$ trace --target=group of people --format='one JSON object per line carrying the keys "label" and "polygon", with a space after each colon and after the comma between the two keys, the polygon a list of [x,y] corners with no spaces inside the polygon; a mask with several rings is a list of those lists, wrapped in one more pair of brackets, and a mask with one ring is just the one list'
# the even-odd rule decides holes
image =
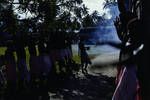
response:
{"label": "group of people", "polygon": [[[4,66],[5,68],[5,75],[1,76],[0,78],[0,82],[4,82],[2,80],[5,78],[6,83],[8,91],[7,92],[7,97],[11,99],[12,94],[14,93],[17,88],[21,90],[25,88],[30,87],[35,93],[37,84],[43,89],[41,90],[48,91],[46,87],[50,82],[49,81],[50,77],[54,77],[57,73],[62,75],[67,74],[72,74],[71,65],[72,62],[73,64],[72,56],[72,52],[70,47],[71,43],[69,39],[65,37],[63,33],[57,32],[59,33],[50,34],[52,35],[49,39],[49,41],[44,41],[46,40],[41,37],[39,37],[38,41],[34,38],[33,37],[29,37],[25,41],[25,37],[19,36],[14,36],[13,38],[13,42],[7,45],[7,49],[5,50],[5,54],[0,56],[0,66]],[[26,54],[28,50],[29,54],[29,63],[27,63],[27,54]],[[41,91],[41,94],[46,92]],[[47,91],[47,96],[48,94],[48,92]]]}

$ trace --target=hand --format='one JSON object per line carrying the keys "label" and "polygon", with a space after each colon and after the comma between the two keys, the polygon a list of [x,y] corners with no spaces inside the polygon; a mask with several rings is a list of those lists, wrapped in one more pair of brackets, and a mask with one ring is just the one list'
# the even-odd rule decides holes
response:
{"label": "hand", "polygon": [[118,16],[117,16],[114,22],[115,27],[119,27],[121,23],[120,24],[120,20]]}
{"label": "hand", "polygon": [[121,41],[123,40],[123,36],[122,31],[123,33],[123,28],[121,24],[120,18],[117,16],[115,22],[114,20],[114,25],[116,29],[117,32],[116,32],[118,36]]}
{"label": "hand", "polygon": [[86,46],[85,49],[89,49],[89,46]]}

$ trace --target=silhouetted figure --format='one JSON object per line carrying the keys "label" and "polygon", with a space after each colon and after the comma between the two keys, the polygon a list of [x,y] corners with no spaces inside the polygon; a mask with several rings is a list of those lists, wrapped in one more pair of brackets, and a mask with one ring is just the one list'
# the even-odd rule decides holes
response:
{"label": "silhouetted figure", "polygon": [[40,82],[39,87],[40,95],[42,96],[42,100],[49,100],[49,96],[48,91],[49,88],[48,87],[49,83],[48,85],[48,75],[50,75],[50,71],[52,66],[51,64],[51,60],[48,54],[47,48],[46,47],[45,42],[43,37],[42,36],[39,40],[38,47],[39,54],[38,57],[39,61],[38,59],[38,63],[40,66],[40,73],[41,71]]}
{"label": "silhouetted figure", "polygon": [[56,88],[58,83],[57,82],[57,76],[56,71],[57,73],[56,68],[56,59],[58,58],[56,54],[55,47],[55,40],[56,42],[55,33],[53,32],[51,32],[49,38],[47,45],[47,49],[46,47],[49,56],[51,60],[51,70],[48,76],[48,80],[49,88],[50,90],[55,89],[55,86]]}
{"label": "silhouetted figure", "polygon": [[66,69],[65,58],[64,52],[65,44],[65,33],[63,31],[59,31],[55,34],[57,34],[56,37],[56,45],[55,43],[56,46],[55,51],[56,49],[57,60],[55,61],[58,61],[59,68],[60,74],[63,78],[65,74],[64,68],[65,69]]}
{"label": "silhouetted figure", "polygon": [[[72,67],[74,66],[72,64],[73,59],[72,58],[74,56],[72,55],[71,44],[73,43],[71,42],[71,38],[68,36],[67,35],[65,36],[65,34],[63,34],[64,36],[66,37],[62,40],[65,42],[63,47],[62,47],[62,49],[61,49],[62,52],[61,52],[61,54],[64,60],[65,60],[65,65],[66,66],[65,69],[66,69],[66,73],[68,74],[69,77],[72,74]],[[66,33],[67,34],[67,33]]]}
{"label": "silhouetted figure", "polygon": [[38,58],[36,48],[36,44],[33,38],[29,38],[28,43],[28,48],[30,56],[29,61],[30,70],[31,76],[33,79],[37,77],[39,77],[40,73],[40,67],[39,69]]}
{"label": "silhouetted figure", "polygon": [[[137,77],[137,70],[136,66],[137,62],[137,58],[140,46],[142,45],[142,40],[140,39],[141,31],[139,30],[140,26],[140,22],[134,14],[130,12],[125,12],[123,16],[121,16],[122,20],[124,19],[124,21],[122,21],[126,23],[120,23],[123,24],[121,27],[118,25],[120,25],[118,18],[115,23],[116,27],[119,37],[122,42],[123,43],[119,44],[121,46],[117,46],[121,48],[119,60],[120,61],[120,65],[118,65],[118,69],[117,80],[116,79],[117,86],[113,96],[112,100],[138,100],[139,96],[139,85]],[[122,27],[124,29],[119,29],[117,28],[121,28]],[[108,43],[112,45],[114,43]]]}
{"label": "silhouetted figure", "polygon": [[83,73],[87,73],[87,70],[88,64],[92,64],[91,63],[90,59],[86,51],[88,48],[89,47],[85,47],[83,42],[85,42],[81,39],[79,43],[79,50],[81,62],[81,66],[82,70]]}
{"label": "silhouetted figure", "polygon": [[36,49],[36,41],[32,37],[31,35],[28,39],[28,49],[30,56],[29,60],[30,72],[31,77],[30,84],[30,92],[31,94],[30,99],[34,100],[38,100],[39,96],[39,93],[40,91],[38,87],[39,87],[39,81],[36,80],[40,80],[41,72],[40,65],[39,64],[39,60]]}
{"label": "silhouetted figure", "polygon": [[45,39],[41,39],[38,44],[39,57],[38,55],[39,59],[39,62],[41,62],[40,66],[41,64],[41,71],[42,75],[46,76],[47,78],[47,76],[50,72],[52,65],[50,56],[48,55],[48,51],[47,46],[44,40]]}
{"label": "silhouetted figure", "polygon": [[[149,96],[150,90],[150,80],[148,76],[149,76],[150,69],[149,64],[149,52],[150,54],[149,50],[150,52],[149,45],[149,41],[150,37],[149,35],[150,31],[149,26],[149,1],[147,0],[138,0],[140,1],[136,0],[129,0],[132,1],[132,6],[134,6],[134,9],[131,10],[135,12],[134,13],[140,14],[140,17],[139,15],[141,22],[140,24],[141,26],[137,28],[134,28],[135,31],[140,32],[141,32],[140,38],[136,40],[138,41],[136,42],[140,42],[140,40],[143,44],[143,48],[137,55],[136,60],[137,58],[137,63],[136,63],[138,67],[138,76],[141,90],[142,100],[150,100],[150,94]],[[120,7],[118,7],[121,13],[125,13],[126,12],[125,5],[125,1],[127,0],[118,0],[118,6]],[[141,2],[138,4],[140,4],[139,6],[140,10],[138,10],[137,2]],[[139,31],[140,28],[143,31]]]}
{"label": "silhouetted figure", "polygon": [[65,41],[67,41],[65,43],[67,51],[68,56],[68,60],[71,60],[73,56],[72,51],[71,44],[72,46],[72,41],[71,37],[68,36]]}
{"label": "silhouetted figure", "polygon": [[55,62],[58,57],[57,58],[57,54],[55,50],[55,42],[56,40],[54,31],[53,33],[52,31],[49,37],[49,39],[47,45],[47,51],[51,60],[52,66],[51,70],[51,74],[55,74],[56,72]]}
{"label": "silhouetted figure", "polygon": [[0,90],[4,87],[6,79],[5,74],[4,76],[5,68],[5,56],[4,55],[0,55]]}
{"label": "silhouetted figure", "polygon": [[[62,32],[57,31],[56,33],[52,33],[49,43],[49,50],[51,59],[55,66],[57,62],[58,66],[59,64],[59,70],[60,74],[64,74],[63,68],[64,70],[65,66],[65,61],[63,49],[65,48],[65,38]],[[56,67],[52,69],[56,70],[54,71],[57,72]]]}
{"label": "silhouetted figure", "polygon": [[15,99],[16,95],[17,80],[16,65],[16,61],[15,60],[14,53],[13,55],[14,50],[13,46],[8,46],[5,52],[5,61],[6,73],[7,87],[7,92],[6,90],[7,94],[6,96],[7,100]]}
{"label": "silhouetted figure", "polygon": [[19,82],[20,88],[22,88],[28,84],[30,80],[30,75],[27,67],[26,58],[25,43],[25,39],[24,38],[26,37],[20,36],[19,35],[19,34],[15,36],[14,40],[15,46],[17,57],[17,64],[19,75]]}
{"label": "silhouetted figure", "polygon": [[48,82],[51,82],[48,84],[51,84],[51,90],[54,89],[59,89],[60,86],[63,86],[64,80],[64,79],[66,76],[67,67],[66,64],[66,55],[67,53],[65,49],[65,33],[64,33],[60,31],[56,31],[56,32],[51,33],[48,44],[48,50],[52,63],[52,69],[50,75],[50,80],[53,80]]}

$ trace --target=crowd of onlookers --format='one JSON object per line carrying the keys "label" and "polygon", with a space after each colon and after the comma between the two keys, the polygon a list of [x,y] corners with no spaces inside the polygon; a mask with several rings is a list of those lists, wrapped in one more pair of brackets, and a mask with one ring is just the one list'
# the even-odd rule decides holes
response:
{"label": "crowd of onlookers", "polygon": [[[13,42],[8,43],[7,45],[7,49],[5,50],[5,54],[0,56],[0,61],[1,73],[0,80],[1,90],[2,92],[2,87],[4,88],[5,86],[5,94],[6,100],[16,100],[16,91],[21,91],[25,89],[29,89],[32,94],[33,100],[38,100],[39,95],[44,95],[42,100],[46,100],[50,97],[48,95],[49,87],[54,88],[53,86],[58,84],[58,79],[55,77],[58,76],[62,81],[65,76],[71,77],[69,76],[73,75],[73,70],[78,71],[79,71],[80,65],[75,62],[72,58],[73,58],[73,56],[71,48],[72,40],[70,37],[66,37],[64,33],[60,32],[56,32],[58,33],[51,33],[51,36],[47,37],[49,39],[47,40],[41,36],[37,38],[32,37],[14,36],[13,38]],[[81,65],[85,64],[85,70],[87,66],[87,60],[83,61],[83,59],[87,59],[84,57],[88,57],[84,45],[81,45],[81,41],[80,40],[79,46],[81,58],[82,58]],[[27,61],[27,50],[29,53],[29,61]],[[80,66],[83,68],[84,66]],[[47,97],[47,99],[44,98]]]}
{"label": "crowd of onlookers", "polygon": [[[26,38],[22,36],[14,36],[13,38],[13,42],[7,44],[6,51],[5,49],[5,54],[0,56],[0,65],[2,70],[1,71],[0,77],[1,89],[3,86],[1,85],[5,84],[6,89],[7,87],[7,92],[8,98],[11,97],[16,89],[20,89],[20,90],[24,88],[30,87],[31,90],[36,90],[36,89],[38,85],[42,87],[41,89],[45,89],[43,88],[46,87],[45,90],[47,89],[46,85],[48,85],[48,80],[49,82],[50,77],[54,77],[58,73],[62,75],[68,74],[72,74],[71,66],[68,64],[75,63],[72,59],[71,42],[70,38],[64,36],[66,35],[60,32],[56,32],[58,33],[52,33],[47,42],[42,36],[37,39],[32,37],[28,37]],[[26,52],[28,51],[29,53],[29,62],[27,62],[27,56]]]}

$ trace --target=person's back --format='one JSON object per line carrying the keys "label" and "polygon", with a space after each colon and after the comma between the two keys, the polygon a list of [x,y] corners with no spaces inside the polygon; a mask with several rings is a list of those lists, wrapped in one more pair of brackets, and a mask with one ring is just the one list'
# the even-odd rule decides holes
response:
{"label": "person's back", "polygon": [[16,36],[18,35],[14,36],[14,43],[16,51],[17,57],[19,59],[23,59],[21,58],[25,59],[26,57],[25,50],[24,46],[25,48],[25,42],[26,41],[22,40],[21,36]]}
{"label": "person's back", "polygon": [[13,81],[11,80],[16,81],[17,77],[16,76],[16,65],[15,58],[13,54],[13,50],[8,47],[6,51],[5,52],[6,66],[7,72],[8,80]]}
{"label": "person's back", "polygon": [[23,83],[24,81],[29,82],[30,78],[30,75],[28,71],[26,59],[25,43],[24,39],[23,38],[22,40],[23,36],[17,36],[17,34],[14,38],[14,42],[17,58],[17,66],[19,71],[19,75],[20,85],[21,85],[25,84]]}
{"label": "person's back", "polygon": [[36,47],[35,41],[31,38],[27,41],[29,41],[28,46],[29,54],[35,56],[37,56]]}

